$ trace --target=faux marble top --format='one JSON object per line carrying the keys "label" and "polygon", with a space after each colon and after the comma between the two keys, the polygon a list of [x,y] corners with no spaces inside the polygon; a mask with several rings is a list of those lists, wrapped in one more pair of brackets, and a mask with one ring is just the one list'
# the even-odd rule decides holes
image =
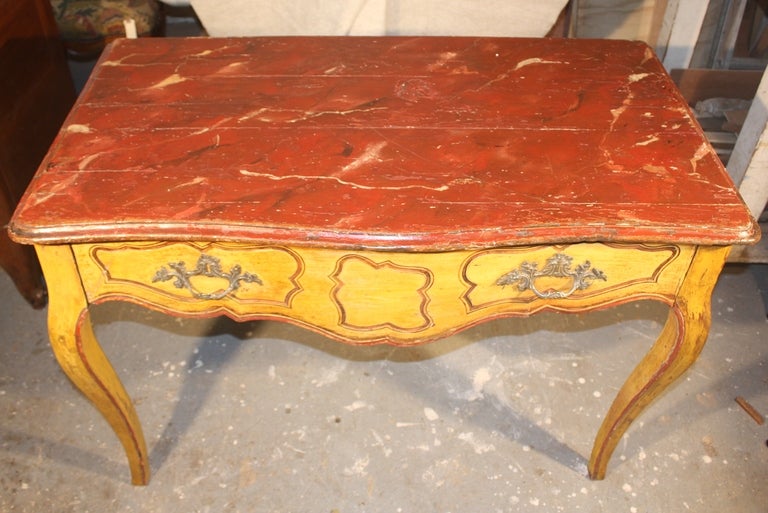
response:
{"label": "faux marble top", "polygon": [[758,237],[751,217],[686,104],[650,48],[643,43],[601,40],[419,37],[274,37],[119,40],[106,49],[10,224],[14,239],[31,243],[172,239],[226,240],[360,248],[436,250],[577,241],[627,241],[726,244],[750,242]]}

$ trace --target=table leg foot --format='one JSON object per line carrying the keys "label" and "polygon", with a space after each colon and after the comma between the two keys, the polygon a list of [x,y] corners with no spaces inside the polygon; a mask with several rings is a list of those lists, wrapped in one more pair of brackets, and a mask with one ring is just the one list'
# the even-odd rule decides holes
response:
{"label": "table leg foot", "polygon": [[703,248],[699,247],[688,272],[681,285],[666,322],[658,339],[621,388],[599,430],[595,440],[588,468],[590,478],[597,480],[604,478],[609,460],[617,444],[633,420],[657,397],[696,360],[707,338],[711,321],[710,303],[712,291],[728,253],[728,248]]}
{"label": "table leg foot", "polygon": [[49,336],[54,353],[62,369],[77,387],[94,405],[108,422],[124,447],[129,463],[133,485],[144,485],[148,483],[150,474],[148,455],[140,423],[131,400],[110,363],[95,338],[91,324],[87,301],[81,285],[75,262],[70,248],[66,246],[43,246],[37,248],[49,288]]}

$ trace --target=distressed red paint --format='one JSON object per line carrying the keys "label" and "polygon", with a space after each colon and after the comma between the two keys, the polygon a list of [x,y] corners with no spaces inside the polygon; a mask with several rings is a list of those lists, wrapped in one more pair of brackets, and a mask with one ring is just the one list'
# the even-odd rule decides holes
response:
{"label": "distressed red paint", "polygon": [[589,240],[728,244],[752,242],[758,237],[753,222],[717,157],[657,58],[643,43],[619,41],[450,38],[291,38],[121,39],[106,50],[11,223],[13,237],[36,244],[104,240],[220,240],[425,251]]}

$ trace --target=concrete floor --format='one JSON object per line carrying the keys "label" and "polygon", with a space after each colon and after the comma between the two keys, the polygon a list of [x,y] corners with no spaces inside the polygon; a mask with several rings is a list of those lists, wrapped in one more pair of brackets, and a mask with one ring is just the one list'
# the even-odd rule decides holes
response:
{"label": "concrete floor", "polygon": [[741,395],[764,414],[768,411],[768,323],[766,316],[767,266],[728,266],[714,294],[711,339],[693,368],[637,420],[618,447],[604,481],[588,481],[584,470],[594,434],[618,387],[659,332],[667,310],[660,304],[641,302],[585,315],[542,314],[532,318],[495,321],[438,342],[410,349],[349,347],[291,325],[268,322],[237,324],[225,319],[179,320],[127,304],[111,303],[94,308],[96,333],[133,398],[145,430],[154,474],[149,487],[131,487],[121,447],[105,422],[59,370],[46,341],[46,311],[34,311],[21,300],[5,274],[0,273],[0,297],[5,298],[0,333],[0,511],[5,512],[411,512],[768,512],[768,425],[759,425],[733,401]]}

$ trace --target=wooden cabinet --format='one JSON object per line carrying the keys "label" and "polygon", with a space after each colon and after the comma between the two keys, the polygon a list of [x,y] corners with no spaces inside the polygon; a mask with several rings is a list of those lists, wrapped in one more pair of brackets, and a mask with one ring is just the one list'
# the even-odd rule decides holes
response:
{"label": "wooden cabinet", "polygon": [[0,0],[0,228],[0,264],[9,274],[24,297],[37,308],[45,304],[45,291],[40,270],[33,249],[10,241],[5,229],[12,213],[42,159],[75,98],[75,91],[69,72],[63,47],[59,39],[48,0]]}

